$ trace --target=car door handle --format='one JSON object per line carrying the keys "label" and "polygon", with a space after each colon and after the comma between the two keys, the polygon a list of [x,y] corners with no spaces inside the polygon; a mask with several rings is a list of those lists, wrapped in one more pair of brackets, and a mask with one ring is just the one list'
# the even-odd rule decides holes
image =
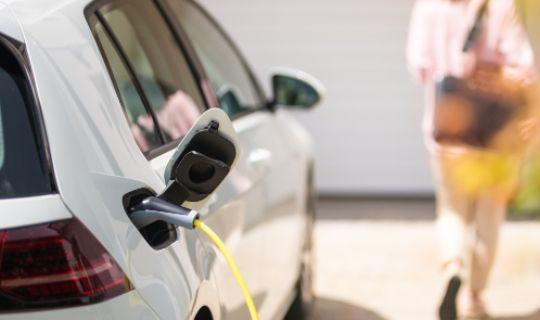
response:
{"label": "car door handle", "polygon": [[257,170],[261,171],[265,171],[269,169],[271,162],[272,158],[272,154],[269,150],[261,148],[257,148],[249,153],[248,160],[249,164],[254,168]]}

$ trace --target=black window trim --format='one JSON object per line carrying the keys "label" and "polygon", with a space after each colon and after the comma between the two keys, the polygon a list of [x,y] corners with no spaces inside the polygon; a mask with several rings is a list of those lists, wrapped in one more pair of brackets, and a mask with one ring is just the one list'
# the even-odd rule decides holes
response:
{"label": "black window trim", "polygon": [[[250,80],[254,86],[259,99],[261,101],[261,105],[251,109],[247,109],[230,117],[232,122],[233,121],[257,112],[272,112],[276,111],[271,107],[271,104],[264,93],[258,79],[254,74],[245,57],[239,48],[218,22],[207,10],[194,0],[170,0],[173,1],[183,1],[192,3],[208,20],[214,26],[218,32],[230,46],[235,54],[239,57],[242,66],[247,73]],[[204,83],[210,83],[208,76],[199,58],[194,49],[192,41],[177,18],[174,14],[167,0],[153,0],[167,22],[170,23],[170,28],[177,39],[180,47],[184,46],[185,56],[190,59],[199,76],[199,87]],[[152,159],[170,151],[177,147],[181,138],[158,147],[151,150],[145,154],[148,159]],[[207,109],[214,107],[221,108],[219,105],[213,106],[211,100],[206,95],[203,88],[200,88],[204,101],[205,99]],[[217,102],[217,94],[210,84],[207,89]],[[116,0],[95,0],[108,3]]]}
{"label": "black window trim", "polygon": [[[143,153],[149,161],[176,148],[183,137],[165,143],[164,134],[158,122],[154,111],[151,107],[147,97],[142,90],[142,86],[139,80],[134,73],[134,69],[119,42],[107,22],[99,11],[102,7],[120,0],[97,0],[92,2],[85,8],[84,13],[93,35],[95,41],[99,47],[102,59],[107,67],[109,76],[114,85],[117,96],[120,99],[119,91],[113,78],[109,63],[105,57],[102,47],[95,32],[95,25],[97,21],[102,24],[108,36],[119,55],[130,76],[130,80],[133,82],[146,110],[151,116],[158,132],[161,141],[161,145]],[[160,0],[147,0],[154,5],[163,19],[173,36],[180,50],[180,52],[186,60],[204,105],[200,106],[205,110],[209,109],[211,103],[202,86],[207,80],[206,76],[189,41],[179,25],[167,10],[167,6]]]}
{"label": "black window trim", "polygon": [[[242,66],[247,73],[254,87],[260,101],[261,105],[245,111],[238,113],[231,117],[232,121],[255,112],[266,111],[274,111],[274,109],[270,108],[270,104],[262,88],[258,79],[254,74],[245,57],[239,48],[229,35],[212,15],[201,5],[197,1],[191,0],[186,0],[184,1],[189,2],[206,17],[208,21],[212,24],[228,45],[229,45],[240,60]],[[217,97],[217,93],[213,92],[215,97]]]}
{"label": "black window trim", "polygon": [[213,106],[210,98],[206,96],[203,86],[204,83],[208,81],[208,78],[200,61],[188,36],[172,12],[172,10],[167,2],[163,0],[152,0],[161,14],[172,33],[186,60],[199,88],[201,97],[204,103],[206,109],[218,106]]}
{"label": "black window trim", "polygon": [[[97,19],[96,23],[99,22],[103,27],[107,36],[112,44],[128,74],[130,79],[135,87],[136,90],[147,113],[150,115],[155,126],[155,131],[157,132],[161,145],[165,144],[165,138],[156,115],[153,110],[141,84],[135,73],[135,69],[129,60],[124,50],[115,34],[112,31],[109,25],[100,12],[96,11],[95,15]],[[120,98],[120,90],[112,77],[112,68],[108,59],[104,59],[118,96],[121,104],[123,104]],[[101,51],[105,55],[102,44],[98,41],[97,41]],[[126,106],[123,106],[125,111]],[[95,23],[93,27],[95,28]]]}
{"label": "black window trim", "polygon": [[[191,40],[170,8],[167,0],[149,0],[155,5],[172,33],[180,49],[188,64],[205,105],[201,106],[206,110],[213,107],[219,107],[219,105],[214,105],[213,101],[217,101],[217,95],[211,85],[207,85],[206,92],[202,85],[211,83],[195,51]],[[262,105],[255,108],[238,113],[231,117],[232,121],[256,112],[267,111],[274,112],[260,84],[239,48],[221,26],[214,17],[209,14],[208,11],[195,1],[191,0],[184,0],[193,4],[208,20],[231,47],[240,60],[249,77],[255,88],[257,94]],[[98,17],[100,8],[108,4],[119,0],[94,0],[87,5],[84,10],[84,14],[88,23],[95,40],[101,52],[102,59],[107,67],[109,76],[115,88],[119,100],[120,96],[114,80],[107,60],[104,56],[103,51],[95,33],[95,22]],[[143,153],[147,160],[151,160],[176,148],[180,142],[182,138],[179,138],[154,148]],[[106,29],[107,34],[112,42],[111,32],[107,31],[108,25],[103,17],[101,23]],[[153,110],[150,111],[157,128],[159,127],[154,114]],[[163,133],[159,130],[160,140]],[[120,58],[126,64],[127,59]],[[143,94],[145,100],[147,100],[147,96]],[[212,95],[211,99],[208,94]]]}
{"label": "black window trim", "polygon": [[[50,146],[46,129],[42,108],[36,89],[36,84],[29,59],[27,55],[25,44],[6,35],[0,33],[0,44],[13,54],[23,72],[24,77],[28,83],[30,91],[31,106],[27,106],[28,111],[32,121],[32,126],[35,136],[35,140],[37,144],[39,156],[45,171],[48,177],[50,186],[50,191],[41,195],[58,194],[58,190],[50,150]],[[41,196],[38,194],[25,197],[22,198]]]}

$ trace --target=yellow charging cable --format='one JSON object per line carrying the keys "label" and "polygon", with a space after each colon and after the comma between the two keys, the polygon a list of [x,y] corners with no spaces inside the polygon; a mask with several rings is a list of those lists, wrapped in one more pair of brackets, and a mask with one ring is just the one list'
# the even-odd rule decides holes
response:
{"label": "yellow charging cable", "polygon": [[258,312],[257,312],[255,304],[249,290],[243,277],[235,261],[227,248],[216,233],[205,224],[198,219],[194,221],[194,227],[200,230],[215,244],[215,246],[219,249],[223,255],[228,264],[230,269],[239,285],[249,311],[252,320],[259,320]]}

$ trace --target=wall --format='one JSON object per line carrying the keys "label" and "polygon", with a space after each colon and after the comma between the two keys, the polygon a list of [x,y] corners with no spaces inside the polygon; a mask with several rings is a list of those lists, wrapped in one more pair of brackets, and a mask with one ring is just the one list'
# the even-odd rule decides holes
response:
{"label": "wall", "polygon": [[533,46],[537,55],[537,59],[540,52],[540,20],[538,15],[540,12],[540,1],[536,0],[516,0],[520,13],[529,34],[530,39]]}
{"label": "wall", "polygon": [[328,94],[325,103],[311,113],[295,112],[297,117],[311,133],[316,141],[317,185],[322,193],[354,195],[410,195],[431,193],[432,186],[420,130],[421,112],[421,90],[411,84],[405,67],[404,50],[409,15],[412,7],[412,0],[383,0],[373,1],[351,0],[328,1],[320,0],[238,0],[217,1],[205,0],[201,2],[223,25],[240,47],[267,88],[271,66],[293,66],[315,75],[327,86]]}

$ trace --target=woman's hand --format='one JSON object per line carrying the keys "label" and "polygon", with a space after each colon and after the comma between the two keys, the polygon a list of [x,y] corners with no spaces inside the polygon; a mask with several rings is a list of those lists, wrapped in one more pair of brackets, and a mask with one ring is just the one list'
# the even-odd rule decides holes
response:
{"label": "woman's hand", "polygon": [[530,119],[522,120],[518,125],[519,133],[520,137],[524,142],[528,142],[532,140],[539,127],[539,123],[538,119],[534,118],[528,118]]}

